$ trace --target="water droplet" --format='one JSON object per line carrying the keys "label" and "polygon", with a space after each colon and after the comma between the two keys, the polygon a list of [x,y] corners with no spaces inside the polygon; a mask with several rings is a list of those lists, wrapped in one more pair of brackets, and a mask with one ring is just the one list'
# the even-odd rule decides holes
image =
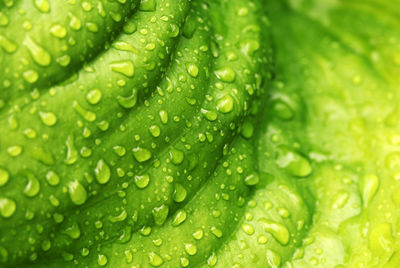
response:
{"label": "water droplet", "polygon": [[202,239],[204,234],[203,232],[204,231],[200,229],[196,231],[191,235],[197,240],[198,240]]}
{"label": "water droplet", "polygon": [[229,67],[224,67],[219,69],[218,69],[214,71],[214,73],[218,79],[224,82],[233,82],[235,79],[235,73],[233,69]]}
{"label": "water droplet", "polygon": [[180,209],[175,213],[175,215],[172,222],[172,226],[176,227],[177,226],[178,226],[183,223],[186,219],[187,215],[185,211],[186,210]]}
{"label": "water droplet", "polygon": [[126,22],[123,28],[124,33],[128,34],[132,34],[132,33],[136,32],[137,28],[137,26],[133,21],[129,20],[130,21]]}
{"label": "water droplet", "polygon": [[57,119],[54,113],[50,112],[44,112],[40,111],[39,114],[41,120],[44,124],[48,126],[52,126],[56,124],[57,120]]}
{"label": "water droplet", "polygon": [[102,254],[99,254],[97,260],[98,265],[101,266],[105,266],[107,264],[108,260],[106,256]]}
{"label": "water droplet", "polygon": [[23,77],[27,82],[32,84],[36,82],[38,80],[39,76],[39,75],[36,71],[32,70],[28,70],[24,72],[23,73]]}
{"label": "water droplet", "polygon": [[15,157],[19,156],[22,152],[22,147],[18,145],[13,145],[15,146],[11,146],[7,148],[7,151],[10,156]]}
{"label": "water droplet", "polygon": [[71,57],[68,55],[63,55],[61,56],[57,58],[56,57],[56,62],[60,65],[64,67],[68,66],[71,60]]}
{"label": "water droplet", "polygon": [[210,230],[211,230],[211,233],[215,235],[217,238],[221,238],[223,235],[222,231],[216,227],[214,226],[212,226]]}
{"label": "water droplet", "polygon": [[5,218],[7,218],[11,217],[14,213],[16,209],[16,202],[8,198],[1,197],[0,200],[0,215]]}
{"label": "water droplet", "polygon": [[117,96],[117,100],[120,106],[121,106],[124,108],[129,109],[135,106],[137,102],[137,93],[135,89],[133,89],[131,95],[126,97],[121,96]]}
{"label": "water droplet", "polygon": [[199,70],[198,66],[196,64],[192,63],[186,63],[186,67],[187,71],[188,72],[190,76],[194,77],[194,78],[198,76]]}
{"label": "water droplet", "polygon": [[176,165],[178,165],[182,163],[184,159],[184,153],[181,151],[172,147],[169,152],[169,156],[172,163]]}
{"label": "water droplet", "polygon": [[8,25],[9,21],[8,17],[2,12],[0,12],[0,26],[3,27]]}
{"label": "water droplet", "polygon": [[81,233],[81,231],[77,223],[75,222],[73,223],[61,232],[67,235],[71,238],[74,239],[78,239],[80,237]]}
{"label": "water droplet", "polygon": [[95,176],[97,180],[100,184],[104,184],[108,182],[110,180],[111,176],[111,172],[110,168],[105,161],[101,159],[97,163],[97,165],[94,171],[95,172]]}
{"label": "water droplet", "polygon": [[152,212],[153,218],[156,224],[160,226],[166,221],[168,214],[169,210],[168,206],[165,206],[164,204],[159,207],[157,207],[153,208]]}
{"label": "water droplet", "polygon": [[125,155],[126,154],[126,150],[125,147],[117,145],[113,147],[114,152],[119,156],[121,157]]}
{"label": "water droplet", "polygon": [[8,171],[3,168],[0,167],[0,186],[2,186],[6,184],[9,180],[9,176],[10,178]]}
{"label": "water droplet", "polygon": [[185,249],[186,253],[192,256],[196,254],[197,252],[197,248],[194,244],[190,243],[185,243]]}
{"label": "water droplet", "polygon": [[201,112],[206,119],[210,121],[214,121],[216,120],[218,116],[216,112],[214,111],[210,111],[202,108],[201,111]]}
{"label": "water droplet", "polygon": [[121,222],[125,220],[127,217],[127,212],[123,209],[120,213],[119,215],[115,216],[110,216],[109,215],[108,220],[113,223],[117,222]]}
{"label": "water droplet", "polygon": [[74,180],[68,184],[69,194],[69,196],[72,202],[76,205],[81,205],[85,203],[87,198],[87,192],[83,185],[77,180]]}
{"label": "water droplet", "polygon": [[360,185],[360,190],[362,195],[364,208],[365,207],[367,207],[377,191],[379,186],[379,179],[376,175],[372,174],[369,174],[364,176],[361,180]]}
{"label": "water droplet", "polygon": [[168,122],[168,113],[164,110],[160,110],[159,113],[160,119],[163,124],[167,124]]}
{"label": "water droplet", "polygon": [[153,137],[157,137],[159,136],[161,131],[160,132],[160,128],[156,125],[152,125],[149,127],[149,131],[150,133]]}
{"label": "water droplet", "polygon": [[290,107],[284,102],[280,100],[279,100],[275,102],[273,106],[273,109],[275,113],[280,119],[285,120],[289,120],[293,118],[294,114],[294,113]]}
{"label": "water droplet", "polygon": [[140,3],[139,10],[142,11],[155,11],[156,9],[156,1],[154,0],[142,0]]}
{"label": "water droplet", "polygon": [[274,238],[281,244],[283,245],[287,245],[289,241],[290,235],[288,229],[283,225],[279,223],[264,219],[260,219],[261,223],[263,223],[264,229],[267,232],[271,233]]}
{"label": "water droplet", "polygon": [[35,175],[30,172],[26,173],[26,175],[28,182],[25,188],[24,189],[24,194],[29,197],[33,197],[37,195],[39,193],[40,189],[40,185],[39,181],[35,176]]}
{"label": "water droplet", "polygon": [[184,201],[186,199],[187,193],[186,189],[180,184],[176,182],[174,191],[173,196],[174,201],[179,203],[180,202]]}
{"label": "water droplet", "polygon": [[45,239],[41,244],[41,248],[43,251],[47,251],[50,250],[51,246],[51,241],[47,239]]}
{"label": "water droplet", "polygon": [[35,42],[30,36],[28,36],[24,39],[23,43],[28,49],[31,55],[35,62],[41,66],[48,66],[51,62],[51,57],[49,53]]}
{"label": "water droplet", "polygon": [[49,185],[53,186],[57,186],[59,184],[60,180],[59,176],[54,172],[53,171],[49,171],[46,175],[46,179],[49,184]]}
{"label": "water droplet", "polygon": [[148,161],[152,156],[152,153],[147,149],[139,147],[137,147],[132,150],[133,152],[133,154],[136,160],[141,163],[144,162]]}
{"label": "water droplet", "polygon": [[86,23],[86,27],[90,32],[97,33],[99,30],[99,28],[97,24],[92,22],[88,22]]}
{"label": "water droplet", "polygon": [[126,42],[121,41],[117,41],[113,43],[113,47],[118,50],[124,51],[128,51],[133,53],[138,54],[140,53],[139,50],[134,47],[130,44]]}
{"label": "water droplet", "polygon": [[253,235],[255,231],[254,230],[253,226],[249,224],[244,223],[244,224],[241,225],[241,229],[248,235]]}
{"label": "water droplet", "polygon": [[245,177],[244,181],[246,185],[253,186],[258,184],[259,182],[259,177],[257,173],[253,173],[249,174],[249,175]]}
{"label": "water droplet", "polygon": [[17,47],[16,44],[4,36],[2,35],[0,35],[0,47],[4,49],[4,51],[8,53],[12,53],[16,51]]}
{"label": "water droplet", "polygon": [[281,256],[277,253],[274,251],[270,249],[267,249],[266,251],[266,255],[267,261],[269,265],[269,267],[281,267]]}
{"label": "water droplet", "polygon": [[218,100],[217,105],[217,110],[223,113],[228,113],[232,111],[234,105],[234,101],[232,97],[230,95],[226,95],[222,97],[222,98]]}
{"label": "water droplet", "polygon": [[157,267],[161,266],[163,263],[163,261],[161,257],[155,253],[154,252],[150,252],[149,255],[149,262],[152,266]]}
{"label": "water droplet", "polygon": [[94,105],[98,103],[101,99],[102,95],[101,91],[98,89],[92,89],[86,96],[86,98],[89,103]]}
{"label": "water droplet", "polygon": [[76,31],[80,30],[81,28],[81,23],[80,19],[71,13],[68,13],[68,15],[70,18],[70,22],[69,24],[70,28]]}
{"label": "water droplet", "polygon": [[240,49],[243,54],[248,56],[252,56],[256,50],[257,51],[260,47],[260,43],[256,40],[245,40],[241,42],[239,46],[240,46]]}
{"label": "water droplet", "polygon": [[41,12],[44,13],[49,13],[50,11],[50,2],[49,4],[48,0],[34,0],[35,7]]}
{"label": "water droplet", "polygon": [[280,148],[279,152],[277,153],[279,154],[278,158],[276,162],[279,167],[284,168],[292,175],[298,177],[305,177],[311,174],[312,170],[312,168],[309,160],[303,156],[293,151],[286,148]]}
{"label": "water droplet", "polygon": [[150,179],[149,175],[148,174],[145,174],[141,175],[136,175],[134,178],[135,183],[138,188],[142,189],[148,186]]}
{"label": "water droplet", "polygon": [[74,144],[74,138],[72,134],[69,134],[66,141],[67,152],[66,157],[64,161],[65,164],[70,165],[74,164],[77,161],[78,157],[78,152]]}
{"label": "water droplet", "polygon": [[75,101],[73,101],[72,106],[76,112],[82,116],[86,121],[91,122],[95,121],[96,119],[96,114],[92,112],[88,111],[84,109]]}
{"label": "water droplet", "polygon": [[132,77],[134,74],[134,68],[133,63],[129,60],[125,60],[123,61],[119,61],[110,63],[110,68],[111,66],[112,71],[122,74],[128,77]]}
{"label": "water droplet", "polygon": [[67,33],[67,31],[65,27],[59,24],[54,24],[50,29],[50,33],[54,36],[61,39],[65,37]]}

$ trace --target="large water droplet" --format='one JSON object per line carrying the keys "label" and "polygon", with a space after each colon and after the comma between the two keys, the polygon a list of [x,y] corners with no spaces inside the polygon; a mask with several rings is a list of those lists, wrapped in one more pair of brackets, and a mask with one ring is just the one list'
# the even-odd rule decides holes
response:
{"label": "large water droplet", "polygon": [[5,218],[7,218],[11,217],[14,213],[16,209],[16,202],[8,198],[1,197],[0,200],[0,215]]}
{"label": "large water droplet", "polygon": [[95,176],[97,180],[100,184],[104,184],[108,182],[110,180],[111,176],[111,172],[110,168],[105,161],[101,159],[97,163],[97,165],[95,169]]}
{"label": "large water droplet", "polygon": [[85,203],[87,198],[87,192],[83,185],[77,180],[74,180],[68,184],[69,194],[69,196],[72,202],[76,205],[81,205]]}
{"label": "large water droplet", "polygon": [[31,55],[35,62],[41,66],[48,66],[51,62],[51,57],[49,53],[39,45],[29,36],[28,36],[24,39],[23,43],[28,49]]}

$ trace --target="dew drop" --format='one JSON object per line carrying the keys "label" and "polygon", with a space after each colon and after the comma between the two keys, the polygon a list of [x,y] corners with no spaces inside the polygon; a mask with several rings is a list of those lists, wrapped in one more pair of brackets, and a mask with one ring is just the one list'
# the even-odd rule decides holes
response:
{"label": "dew drop", "polygon": [[57,120],[57,118],[54,113],[50,112],[44,112],[40,111],[39,114],[41,121],[47,126],[52,126],[56,124]]}
{"label": "dew drop", "polygon": [[234,101],[232,97],[230,95],[226,95],[222,97],[222,98],[218,100],[217,105],[217,110],[223,113],[228,113],[232,111],[234,105]]}
{"label": "dew drop", "polygon": [[14,213],[16,209],[16,202],[8,198],[1,197],[0,200],[0,214],[3,218],[7,218],[11,217]]}
{"label": "dew drop", "polygon": [[83,185],[77,180],[74,180],[68,184],[69,194],[69,196],[72,202],[76,205],[81,205],[85,203],[87,198],[87,192]]}
{"label": "dew drop", "polygon": [[51,62],[51,57],[49,53],[35,42],[30,36],[28,36],[24,39],[23,43],[28,49],[31,55],[35,62],[41,66],[48,66]]}
{"label": "dew drop", "polygon": [[59,24],[54,24],[50,29],[50,33],[54,36],[61,39],[65,37],[67,33],[67,31],[65,27]]}
{"label": "dew drop", "polygon": [[284,225],[269,220],[263,219],[259,220],[262,222],[265,231],[272,234],[272,235],[279,243],[283,245],[287,245],[289,241],[290,235],[288,230]]}
{"label": "dew drop", "polygon": [[34,0],[35,7],[41,12],[44,13],[49,13],[50,11],[50,2],[49,4],[48,0]]}
{"label": "dew drop", "polygon": [[218,79],[224,82],[233,82],[235,79],[235,73],[233,69],[229,67],[224,67],[219,69],[218,69],[214,71],[214,73]]}
{"label": "dew drop", "polygon": [[147,149],[139,147],[137,147],[132,150],[133,152],[133,154],[136,160],[141,163],[144,162],[148,161],[152,156],[152,153]]}
{"label": "dew drop", "polygon": [[9,172],[3,168],[0,167],[0,186],[4,186],[9,180],[10,176],[9,177]]}
{"label": "dew drop", "polygon": [[142,189],[148,186],[150,179],[149,175],[148,174],[145,174],[141,175],[136,175],[134,178],[135,183],[138,188]]}
{"label": "dew drop", "polygon": [[74,164],[77,161],[78,157],[78,152],[74,144],[74,138],[72,134],[69,134],[66,141],[67,152],[66,157],[64,161],[65,164],[70,165]]}
{"label": "dew drop", "polygon": [[97,180],[100,184],[103,184],[108,183],[111,177],[111,172],[110,168],[105,161],[101,159],[97,163],[97,165],[94,171],[95,172],[95,176]]}
{"label": "dew drop", "polygon": [[39,193],[40,189],[40,185],[39,181],[35,176],[35,175],[29,172],[26,174],[28,181],[28,182],[24,189],[24,194],[29,197],[33,197],[35,196]]}
{"label": "dew drop", "polygon": [[133,63],[129,60],[125,60],[123,61],[119,61],[110,63],[111,70],[118,73],[122,74],[128,77],[133,77],[134,73],[134,68]]}

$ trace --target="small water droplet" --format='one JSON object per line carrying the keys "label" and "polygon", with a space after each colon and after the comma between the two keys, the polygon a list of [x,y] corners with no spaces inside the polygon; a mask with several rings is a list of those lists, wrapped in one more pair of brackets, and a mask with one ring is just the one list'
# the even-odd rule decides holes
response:
{"label": "small water droplet", "polygon": [[14,200],[7,198],[1,197],[0,200],[0,215],[5,218],[7,218],[11,217],[14,213],[16,209],[16,204]]}

